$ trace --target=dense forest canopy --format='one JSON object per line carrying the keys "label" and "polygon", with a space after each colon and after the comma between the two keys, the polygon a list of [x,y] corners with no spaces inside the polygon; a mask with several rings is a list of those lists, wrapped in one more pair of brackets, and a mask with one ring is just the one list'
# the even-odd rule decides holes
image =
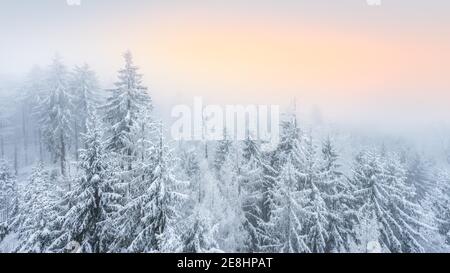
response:
{"label": "dense forest canopy", "polygon": [[35,66],[20,84],[0,83],[0,252],[70,252],[74,244],[77,252],[233,252],[325,253],[334,252],[450,252],[450,135],[437,145],[440,153],[431,152],[399,138],[370,138],[328,126],[316,108],[314,125],[305,125],[294,110],[282,113],[280,128],[280,143],[272,151],[264,150],[262,142],[249,136],[244,140],[236,141],[226,137],[219,141],[172,142],[166,132],[170,124],[157,119],[153,105],[158,103],[151,89],[145,86],[131,53],[127,52],[113,88],[107,89],[100,86],[95,73],[89,66],[67,67],[61,58],[55,58],[49,66],[42,68]]}

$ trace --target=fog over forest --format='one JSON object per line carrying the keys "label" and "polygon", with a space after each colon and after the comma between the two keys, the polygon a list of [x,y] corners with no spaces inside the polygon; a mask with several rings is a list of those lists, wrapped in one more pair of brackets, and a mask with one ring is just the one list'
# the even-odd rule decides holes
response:
{"label": "fog over forest", "polygon": [[[238,4],[158,3],[151,1],[82,1],[80,6],[71,6],[64,2],[42,0],[25,5],[19,0],[0,5],[0,36],[8,37],[0,46],[0,252],[39,253],[144,253],[165,252],[188,253],[363,253],[370,252],[401,253],[450,252],[450,85],[447,68],[450,63],[450,35],[441,35],[450,32],[446,0],[425,4],[421,1],[384,3],[379,7],[348,1],[285,1]],[[277,128],[277,141],[273,146],[246,127],[244,139],[233,138],[235,128],[209,126],[213,117],[201,112],[200,140],[187,141],[175,139],[172,130],[177,119],[172,112],[177,105],[194,106],[195,98],[202,98],[204,105],[280,106],[279,121],[270,123]],[[212,127],[219,133],[220,139],[203,138]],[[427,6],[428,14],[417,12]]]}
{"label": "fog over forest", "polygon": [[167,131],[171,121],[161,121],[155,113],[153,91],[142,85],[142,78],[130,52],[126,52],[114,89],[104,89],[99,84],[95,72],[87,65],[69,68],[56,56],[47,68],[34,67],[22,82],[5,83],[2,88],[0,149],[1,209],[3,251],[34,252],[65,252],[74,241],[80,252],[363,252],[375,247],[376,251],[391,252],[433,252],[448,251],[449,235],[449,169],[450,161],[449,138],[445,127],[421,135],[403,136],[338,126],[325,120],[317,106],[308,117],[298,113],[295,100],[281,113],[280,140],[272,150],[262,149],[264,143],[248,134],[245,140],[233,140],[224,128],[224,138],[218,141],[173,141]]}

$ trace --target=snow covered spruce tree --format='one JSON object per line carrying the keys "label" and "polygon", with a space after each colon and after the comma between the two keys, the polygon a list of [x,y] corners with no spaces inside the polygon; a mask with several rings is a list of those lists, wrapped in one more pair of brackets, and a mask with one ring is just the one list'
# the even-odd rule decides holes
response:
{"label": "snow covered spruce tree", "polygon": [[273,175],[275,171],[267,162],[271,157],[265,154],[261,149],[261,143],[253,139],[249,134],[247,138],[243,143],[242,148],[242,166],[240,178],[239,191],[242,197],[242,209],[245,215],[245,219],[244,226],[249,236],[249,243],[247,247],[248,251],[256,252],[261,251],[259,238],[262,223],[268,219],[268,212],[270,209],[270,202],[271,198],[269,190],[273,185],[274,179]]}
{"label": "snow covered spruce tree", "polygon": [[8,112],[9,108],[5,105],[6,103],[6,99],[2,98],[0,100],[0,159],[5,159],[5,143],[7,138],[11,133],[10,118]]}
{"label": "snow covered spruce tree", "polygon": [[67,173],[66,168],[67,152],[72,134],[72,114],[73,106],[68,83],[68,74],[66,68],[58,57],[56,57],[50,67],[48,73],[48,77],[45,85],[45,89],[39,102],[37,108],[40,124],[44,140],[52,156],[54,162],[59,160],[60,164],[60,171],[63,178]]}
{"label": "snow covered spruce tree", "polygon": [[426,198],[425,203],[430,206],[434,216],[434,220],[436,223],[438,228],[438,232],[444,239],[445,248],[450,251],[450,184],[450,173],[446,170],[436,170],[436,174],[434,176],[434,184],[432,188],[429,192]]}
{"label": "snow covered spruce tree", "polygon": [[430,172],[433,168],[430,162],[426,160],[425,155],[414,154],[407,163],[407,183],[408,183],[416,188],[416,192],[415,201],[419,202],[423,200],[429,191],[433,188],[432,175]]}
{"label": "snow covered spruce tree", "polygon": [[[358,155],[353,168],[353,177],[352,181],[357,189],[354,195],[358,198],[359,204],[359,211],[361,215],[361,221],[371,223],[376,225],[378,232],[378,238],[369,238],[374,241],[378,241],[385,250],[391,252],[423,252],[422,240],[426,240],[419,231],[421,227],[429,227],[420,221],[423,220],[422,207],[413,202],[415,194],[415,188],[406,183],[406,167],[400,162],[395,154],[388,154],[385,156],[381,156],[374,152],[367,151]],[[365,245],[371,242],[360,242]]]}
{"label": "snow covered spruce tree", "polygon": [[229,142],[235,145],[229,146],[229,151],[221,168],[220,172],[218,188],[220,193],[217,204],[219,223],[219,235],[218,239],[221,249],[228,252],[241,252],[246,251],[249,238],[248,231],[245,227],[246,223],[246,218],[243,209],[242,210],[244,197],[241,182],[242,169],[242,161],[239,149],[239,143]]}
{"label": "snow covered spruce tree", "polygon": [[232,148],[233,143],[230,139],[225,128],[223,134],[223,139],[219,141],[218,141],[215,152],[214,157],[213,167],[216,172],[217,179],[218,178],[219,178],[224,174],[220,174],[223,169],[223,165],[225,164],[230,152]]}
{"label": "snow covered spruce tree", "polygon": [[17,215],[18,211],[18,191],[17,186],[16,179],[11,170],[7,161],[3,159],[0,159],[0,209],[1,217],[0,222],[7,225],[6,229],[9,229],[8,225],[9,226]]}
{"label": "snow covered spruce tree", "polygon": [[248,248],[252,251],[256,251],[258,247],[258,225],[262,218],[260,204],[261,206],[263,191],[263,164],[259,143],[255,142],[249,134],[243,143],[242,148],[242,172],[239,185],[239,191],[242,195],[242,209],[245,215],[246,222],[245,220],[244,226],[250,236]]}
{"label": "snow covered spruce tree", "polygon": [[180,222],[181,238],[183,245],[183,252],[193,253],[216,252],[222,252],[219,240],[219,229],[223,210],[222,203],[223,199],[218,188],[220,182],[215,177],[215,169],[211,168],[207,159],[198,155],[203,153],[203,147],[200,143],[196,148],[195,145],[182,148],[180,164],[180,168],[185,174],[186,180],[190,180],[188,193],[189,199],[185,204],[183,213],[185,220]]}
{"label": "snow covered spruce tree", "polygon": [[[23,150],[23,160],[25,165],[29,165],[30,150],[32,143],[33,137],[36,142],[36,138],[39,138],[39,134],[37,126],[38,122],[35,115],[34,110],[37,105],[38,100],[44,90],[44,86],[45,74],[43,70],[38,66],[34,66],[28,74],[24,83],[20,90],[19,100],[21,105],[20,113],[21,117],[21,129],[23,144],[22,142]],[[42,153],[40,153],[40,160],[42,160]]]}
{"label": "snow covered spruce tree", "polygon": [[263,189],[263,196],[261,214],[262,218],[258,226],[259,234],[259,247],[262,251],[289,252],[310,252],[308,246],[306,246],[302,232],[302,224],[300,219],[304,217],[304,210],[299,202],[300,194],[298,185],[300,173],[299,171],[300,163],[300,129],[298,128],[297,119],[294,114],[288,114],[281,123],[281,129],[280,142],[277,148],[273,153],[269,153],[267,158],[270,163],[270,168],[263,167],[264,180]]}
{"label": "snow covered spruce tree", "polygon": [[183,252],[190,253],[208,253],[221,252],[219,249],[219,245],[216,239],[218,230],[218,224],[213,224],[212,221],[213,217],[211,216],[209,211],[204,207],[199,207],[195,209],[193,214],[189,216],[189,217],[183,225],[187,228],[183,233],[182,239],[183,241]]}
{"label": "snow covered spruce tree", "polygon": [[115,83],[115,88],[110,90],[110,95],[107,99],[106,104],[100,108],[105,112],[104,120],[107,125],[108,132],[107,137],[107,144],[106,148],[110,151],[116,153],[118,163],[123,170],[131,171],[135,155],[131,139],[132,138],[131,131],[134,124],[139,117],[139,114],[146,109],[150,111],[152,106],[150,97],[147,92],[147,88],[142,85],[142,75],[138,73],[138,68],[133,63],[132,55],[129,51],[124,54],[125,66],[118,73],[118,82]]}
{"label": "snow covered spruce tree", "polygon": [[181,158],[184,158],[180,162],[180,166],[184,173],[186,177],[190,182],[190,189],[191,193],[190,194],[192,199],[195,199],[197,203],[201,203],[204,196],[205,189],[202,184],[202,172],[200,164],[200,160],[195,147],[190,147],[181,151]]}
{"label": "snow covered spruce tree", "polygon": [[80,244],[80,252],[96,253],[105,251],[104,241],[102,237],[103,233],[104,224],[111,212],[117,200],[120,200],[121,196],[111,191],[107,162],[102,136],[103,132],[99,123],[94,115],[90,115],[87,127],[87,132],[83,137],[86,148],[81,150],[80,163],[82,174],[70,195],[73,205],[65,216],[65,220],[63,226],[63,230],[68,233],[70,238]]}
{"label": "snow covered spruce tree", "polygon": [[323,143],[320,163],[319,176],[320,186],[323,192],[324,200],[327,206],[328,216],[327,236],[328,238],[325,252],[340,252],[349,251],[350,243],[355,239],[354,227],[357,223],[357,213],[355,209],[355,200],[353,196],[353,190],[350,184],[340,170],[339,157],[329,136]]}
{"label": "snow covered spruce tree", "polygon": [[[76,160],[78,161],[80,142],[81,134],[85,134],[87,131],[88,118],[94,109],[96,109],[99,102],[99,95],[98,93],[99,89],[97,79],[95,74],[87,64],[80,67],[76,67],[71,75],[70,84],[69,82],[70,89],[73,99],[74,109],[76,109],[77,113],[74,117],[73,123],[74,137],[74,141]],[[81,145],[85,148],[85,145]]]}
{"label": "snow covered spruce tree", "polygon": [[[180,236],[181,232],[177,231],[177,223],[180,218],[183,204],[188,197],[182,193],[186,183],[177,179],[174,172],[174,163],[175,159],[169,148],[165,145],[161,129],[157,143],[152,147],[148,148],[152,151],[152,156],[148,157],[138,172],[140,174],[135,176],[132,186],[135,190],[129,201],[115,216],[114,225],[117,232],[116,239],[111,246],[110,252],[164,252],[181,251],[182,247]],[[143,181],[141,173],[145,178]]]}
{"label": "snow covered spruce tree", "polygon": [[33,169],[32,173],[23,189],[20,199],[20,212],[14,225],[18,235],[19,244],[16,249],[17,252],[36,252],[34,253],[48,252],[48,248],[53,242],[51,223],[56,217],[54,206],[61,197],[58,190],[58,185],[50,178],[50,174],[45,168],[43,163],[39,162]]}
{"label": "snow covered spruce tree", "polygon": [[281,169],[281,171],[273,186],[269,191],[272,198],[270,216],[269,221],[261,224],[262,231],[260,234],[261,246],[261,250],[269,252],[286,253],[303,253],[311,251],[306,243],[306,237],[303,231],[302,219],[306,216],[306,212],[300,202],[302,199],[302,193],[298,188],[298,184],[299,174],[293,163],[292,155],[289,155]]}
{"label": "snow covered spruce tree", "polygon": [[303,226],[303,231],[306,236],[306,243],[311,251],[317,253],[322,253],[326,251],[327,243],[329,239],[328,229],[330,213],[326,203],[327,197],[325,191],[327,185],[322,182],[320,175],[320,161],[311,134],[303,137],[303,141],[297,152],[296,148],[294,155],[299,158],[300,167],[298,171],[298,179],[297,190],[300,191],[301,195],[297,202],[299,202],[306,212],[302,220]]}

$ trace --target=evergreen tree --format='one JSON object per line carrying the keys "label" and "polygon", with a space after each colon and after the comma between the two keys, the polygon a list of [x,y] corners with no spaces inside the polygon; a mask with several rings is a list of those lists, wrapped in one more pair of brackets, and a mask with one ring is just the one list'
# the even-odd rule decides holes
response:
{"label": "evergreen tree", "polygon": [[271,203],[271,214],[268,222],[263,222],[260,237],[261,243],[261,249],[264,251],[282,253],[298,253],[311,252],[305,241],[307,237],[303,233],[302,218],[306,216],[306,212],[299,201],[303,198],[302,194],[298,189],[298,177],[300,175],[292,163],[292,155],[287,158],[286,162],[282,167],[281,172],[274,185],[270,190],[273,199]]}
{"label": "evergreen tree", "polygon": [[74,117],[74,128],[76,160],[78,161],[79,151],[79,143],[81,135],[87,133],[87,128],[88,118],[97,107],[99,100],[98,90],[99,90],[97,79],[95,74],[87,64],[80,67],[76,67],[73,72],[69,85],[73,96],[73,103],[77,113]]}
{"label": "evergreen tree", "polygon": [[101,108],[105,111],[104,120],[108,126],[107,145],[107,149],[114,152],[122,157],[120,160],[123,168],[127,166],[128,170],[132,170],[132,164],[135,151],[132,146],[131,135],[132,128],[144,108],[150,111],[152,107],[150,98],[147,92],[147,88],[142,85],[142,75],[138,73],[138,68],[133,63],[131,52],[124,53],[125,65],[118,73],[119,80],[115,84],[116,87],[110,91],[110,95],[107,99],[106,105]]}
{"label": "evergreen tree", "polygon": [[18,191],[17,187],[16,178],[12,173],[10,168],[8,162],[0,158],[0,209],[4,218],[2,222],[6,222],[7,225],[10,225],[12,223],[18,212]]}
{"label": "evergreen tree", "polygon": [[222,250],[229,252],[244,252],[249,239],[245,226],[246,224],[246,219],[243,209],[242,211],[244,196],[241,188],[242,175],[241,170],[242,166],[238,145],[229,146],[229,150],[222,165],[219,175],[219,182],[218,187],[220,194],[217,199],[217,204],[218,212],[216,217],[219,219],[219,235],[217,239]]}
{"label": "evergreen tree", "polygon": [[233,144],[231,140],[229,140],[227,133],[225,128],[224,133],[224,135],[222,140],[218,141],[214,157],[213,167],[216,172],[217,178],[221,179],[220,178],[221,174],[220,173],[223,167],[223,166],[227,159],[232,148],[232,144]]}
{"label": "evergreen tree", "polygon": [[182,247],[180,235],[176,230],[176,224],[180,216],[180,209],[187,197],[180,192],[184,187],[184,183],[176,178],[173,170],[175,159],[163,141],[162,133],[160,133],[159,143],[153,148],[154,154],[146,163],[140,171],[145,174],[146,180],[141,180],[139,174],[133,186],[143,190],[132,198],[117,215],[115,222],[116,229],[118,233],[115,241],[113,245],[113,251],[146,252],[155,252],[180,251]]}
{"label": "evergreen tree", "polygon": [[355,225],[357,222],[357,214],[354,207],[354,203],[353,190],[350,184],[344,177],[340,169],[339,158],[329,136],[322,145],[322,154],[320,170],[320,179],[322,186],[328,211],[328,220],[329,224],[327,228],[328,238],[326,252],[338,252],[349,251],[350,243],[356,236],[354,230]]}
{"label": "evergreen tree", "polygon": [[406,173],[405,166],[402,165],[395,155],[390,154],[383,157],[372,152],[364,152],[357,157],[353,171],[353,182],[357,188],[356,196],[359,200],[360,205],[359,210],[363,219],[374,219],[378,225],[380,235],[378,239],[379,243],[391,252],[424,252],[421,241],[426,239],[419,232],[420,227],[429,227],[419,221],[423,218],[422,209],[419,205],[413,202],[415,191],[414,187],[406,183]]}
{"label": "evergreen tree", "polygon": [[432,168],[431,163],[424,159],[424,155],[415,154],[409,161],[407,167],[407,183],[414,186],[416,188],[416,192],[415,201],[418,202],[424,199],[427,194],[432,188],[432,175],[429,173]]}
{"label": "evergreen tree", "polygon": [[199,253],[220,252],[218,249],[218,244],[215,238],[215,235],[218,231],[217,224],[213,225],[211,222],[211,216],[206,209],[196,209],[194,213],[190,217],[187,224],[187,228],[183,235],[183,252],[190,253]]}
{"label": "evergreen tree", "polygon": [[450,183],[450,173],[444,170],[440,170],[436,172],[435,179],[435,183],[433,188],[427,196],[428,201],[431,203],[438,229],[439,234],[445,238],[445,243],[447,244],[447,248],[450,248]]}
{"label": "evergreen tree", "polygon": [[244,224],[246,230],[250,237],[248,251],[260,251],[260,233],[263,223],[268,221],[271,204],[271,191],[274,181],[275,171],[267,162],[269,157],[261,150],[261,146],[259,142],[252,139],[249,135],[243,143],[242,156],[242,170],[240,186],[240,190],[242,197],[242,208],[245,214],[246,220]]}
{"label": "evergreen tree", "polygon": [[56,189],[57,185],[51,180],[49,172],[45,168],[41,161],[34,169],[28,180],[27,184],[23,188],[23,192],[20,198],[20,212],[15,223],[16,228],[19,240],[19,244],[15,251],[20,252],[32,252],[39,253],[48,251],[48,247],[52,244],[53,237],[51,236],[50,223],[55,216],[53,207],[60,197]]}
{"label": "evergreen tree", "polygon": [[108,192],[106,187],[108,176],[106,157],[102,140],[102,131],[100,126],[95,117],[91,115],[87,128],[87,132],[84,136],[84,141],[87,149],[81,150],[80,165],[82,173],[79,183],[75,188],[71,194],[74,206],[71,207],[66,216],[63,229],[70,234],[71,239],[79,243],[81,252],[99,252],[103,250],[101,245],[102,227],[101,223],[107,219],[108,215],[111,198],[120,198],[120,196],[114,196],[114,192]]}
{"label": "evergreen tree", "polygon": [[300,165],[298,182],[297,186],[297,190],[301,192],[302,198],[298,200],[307,212],[302,220],[303,231],[306,236],[306,243],[311,251],[315,253],[324,253],[327,249],[327,243],[329,239],[328,227],[331,214],[326,203],[327,196],[326,191],[328,186],[325,181],[321,178],[319,157],[316,152],[316,147],[310,135],[303,137],[303,144],[299,149],[301,151],[294,150],[299,159]]}
{"label": "evergreen tree", "polygon": [[33,110],[37,105],[39,97],[41,96],[44,90],[44,84],[45,74],[39,66],[34,66],[27,76],[27,77],[20,91],[19,100],[18,104],[22,105],[20,110],[21,121],[21,131],[23,142],[23,153],[24,163],[26,166],[29,162],[29,152],[31,144],[30,141],[32,137],[36,138],[37,137],[35,124],[39,123],[36,119],[35,114]]}
{"label": "evergreen tree", "polygon": [[252,251],[257,251],[258,247],[258,225],[261,220],[262,222],[261,203],[263,198],[264,184],[264,165],[261,152],[258,143],[249,136],[243,143],[242,156],[242,171],[241,180],[239,186],[239,192],[242,193],[242,209],[245,214],[246,220],[244,225],[250,237],[250,244],[249,249]]}
{"label": "evergreen tree", "polygon": [[55,58],[49,69],[49,75],[45,86],[45,90],[40,99],[37,110],[40,120],[40,124],[43,136],[48,149],[52,155],[55,162],[59,158],[61,175],[66,177],[66,154],[69,144],[72,128],[71,124],[72,116],[72,99],[69,91],[67,70],[59,58]]}
{"label": "evergreen tree", "polygon": [[199,204],[202,200],[204,195],[204,188],[202,188],[202,181],[200,165],[200,161],[198,157],[195,149],[182,150],[182,156],[183,160],[181,160],[181,165],[182,169],[186,175],[187,179],[191,182],[190,184],[192,195],[196,196],[197,201]]}

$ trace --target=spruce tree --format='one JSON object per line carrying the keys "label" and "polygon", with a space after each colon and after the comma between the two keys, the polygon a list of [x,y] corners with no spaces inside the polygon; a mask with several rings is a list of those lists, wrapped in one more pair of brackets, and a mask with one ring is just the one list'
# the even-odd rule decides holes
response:
{"label": "spruce tree", "polygon": [[132,163],[134,160],[135,151],[132,146],[131,138],[133,137],[131,133],[133,127],[141,112],[145,109],[151,110],[152,106],[150,98],[147,89],[142,83],[142,75],[138,73],[138,67],[134,65],[131,53],[129,51],[124,54],[125,66],[118,73],[118,80],[115,84],[115,88],[110,90],[110,94],[105,105],[101,107],[105,111],[104,120],[108,126],[107,143],[106,148],[121,157],[119,159],[123,169],[132,170]]}
{"label": "spruce tree", "polygon": [[112,192],[108,192],[105,186],[109,177],[105,151],[102,136],[102,131],[99,123],[94,115],[91,115],[87,127],[87,133],[83,136],[86,148],[81,150],[80,163],[82,174],[75,188],[71,194],[74,206],[67,213],[63,228],[65,231],[70,233],[71,239],[79,243],[81,252],[99,252],[103,250],[101,245],[102,227],[101,223],[107,219],[108,215],[108,209]]}
{"label": "spruce tree", "polygon": [[66,167],[67,153],[72,133],[72,114],[73,106],[68,83],[68,76],[66,68],[58,57],[53,60],[49,69],[47,81],[45,85],[45,89],[41,97],[37,107],[38,114],[43,137],[48,149],[52,156],[55,163],[58,159],[60,163],[60,172],[63,177],[67,175]]}
{"label": "spruce tree", "polygon": [[0,209],[2,212],[2,218],[6,219],[0,219],[8,225],[12,223],[18,212],[18,191],[16,178],[13,174],[7,161],[3,159],[0,159]]}
{"label": "spruce tree", "polygon": [[353,190],[350,184],[341,171],[341,165],[338,163],[339,157],[329,136],[323,143],[322,148],[320,170],[320,179],[322,186],[328,211],[328,236],[326,252],[341,252],[348,251],[351,243],[356,236],[354,230],[355,226],[358,222],[357,213],[355,209],[355,199],[353,196]]}
{"label": "spruce tree", "polygon": [[55,212],[53,208],[60,197],[57,189],[58,187],[54,180],[51,179],[48,170],[47,171],[41,161],[33,169],[32,173],[28,179],[26,186],[23,187],[23,192],[20,198],[20,212],[15,224],[18,235],[19,243],[16,249],[17,252],[33,252],[37,253],[48,252],[48,248],[52,243],[53,239],[52,235],[51,224],[55,216]]}
{"label": "spruce tree", "polygon": [[115,220],[115,225],[118,232],[116,239],[112,246],[114,251],[141,252],[157,252],[180,251],[182,247],[180,235],[176,229],[176,224],[180,217],[180,210],[187,197],[182,193],[185,183],[177,179],[174,172],[174,156],[164,142],[161,131],[158,142],[152,149],[154,153],[145,163],[143,167],[140,171],[146,176],[145,180],[140,180],[141,175],[136,176],[136,180],[132,186],[142,190],[137,193],[118,213]]}
{"label": "spruce tree", "polygon": [[213,167],[216,172],[216,175],[219,180],[221,176],[221,171],[227,159],[232,148],[232,142],[229,138],[225,128],[223,135],[223,139],[219,141],[218,141],[215,152],[214,158]]}
{"label": "spruce tree", "polygon": [[73,98],[74,109],[77,111],[77,115],[74,115],[73,126],[75,140],[74,141],[76,157],[78,161],[79,152],[79,148],[86,148],[85,145],[80,146],[81,135],[87,133],[88,116],[94,113],[92,112],[96,109],[99,102],[99,89],[97,79],[95,74],[86,63],[85,65],[75,68],[71,75],[70,83],[69,84]]}
{"label": "spruce tree", "polygon": [[400,161],[395,154],[388,154],[384,157],[372,152],[363,152],[357,157],[353,171],[353,182],[358,190],[355,193],[359,201],[359,210],[363,219],[374,219],[377,223],[380,235],[378,239],[379,243],[390,252],[423,252],[422,240],[426,240],[418,230],[422,227],[427,227],[429,226],[419,221],[423,218],[422,207],[414,202],[415,192],[414,187],[406,183],[406,168]]}
{"label": "spruce tree", "polygon": [[262,230],[260,237],[262,251],[282,253],[303,253],[311,251],[306,243],[306,237],[303,231],[302,218],[306,217],[306,212],[300,202],[302,199],[302,194],[298,189],[298,180],[299,174],[292,163],[292,155],[286,159],[286,163],[282,167],[281,172],[270,191],[272,197],[270,218],[268,222],[263,222],[261,226]]}
{"label": "spruce tree", "polygon": [[213,225],[211,219],[212,217],[205,208],[197,208],[194,212],[189,218],[187,222],[187,228],[182,237],[183,243],[183,252],[190,253],[199,253],[220,252],[218,248],[218,243],[215,238],[217,231],[218,233],[217,225]]}

